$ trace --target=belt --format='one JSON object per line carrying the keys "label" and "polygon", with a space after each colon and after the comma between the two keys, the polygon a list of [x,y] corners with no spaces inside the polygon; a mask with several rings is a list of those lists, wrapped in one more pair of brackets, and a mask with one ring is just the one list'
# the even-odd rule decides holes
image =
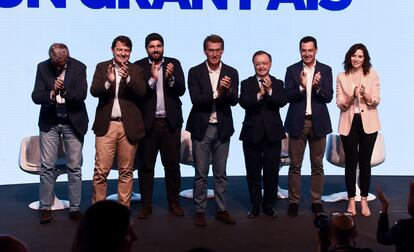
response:
{"label": "belt", "polygon": [[216,123],[210,123],[209,121],[209,125],[213,126],[217,126],[218,125],[217,121]]}
{"label": "belt", "polygon": [[55,122],[58,124],[69,124],[70,122],[69,118],[67,117],[69,116],[61,117],[57,116]]}
{"label": "belt", "polygon": [[305,115],[305,120],[312,120],[312,115]]}
{"label": "belt", "polygon": [[115,121],[122,122],[122,117],[118,117],[114,118],[111,118],[110,121]]}

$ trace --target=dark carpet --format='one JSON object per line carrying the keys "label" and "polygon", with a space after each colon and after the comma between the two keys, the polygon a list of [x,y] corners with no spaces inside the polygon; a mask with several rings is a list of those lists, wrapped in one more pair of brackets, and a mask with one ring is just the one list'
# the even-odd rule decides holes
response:
{"label": "dark carpet", "polygon": [[[286,211],[288,204],[287,200],[278,200],[276,205],[281,217],[275,219],[262,215],[254,219],[247,219],[246,214],[250,207],[245,177],[229,177],[228,192],[228,204],[230,212],[237,221],[236,225],[227,225],[214,220],[215,207],[214,200],[208,200],[207,227],[201,228],[193,225],[194,208],[192,200],[182,198],[181,203],[186,212],[185,217],[174,217],[168,212],[163,179],[156,179],[155,184],[153,204],[153,215],[149,219],[141,220],[135,219],[140,203],[131,204],[131,209],[134,221],[134,228],[139,239],[134,245],[134,251],[157,252],[157,251],[182,252],[198,246],[207,247],[216,252],[233,251],[247,252],[256,251],[316,251],[317,243],[317,230],[313,225],[313,215],[310,209],[311,202],[309,193],[310,181],[309,176],[303,176],[302,185],[302,199],[298,216],[293,218],[286,215]],[[28,208],[28,203],[38,199],[38,184],[0,185],[0,233],[5,233],[13,235],[26,242],[32,252],[70,251],[71,246],[77,223],[68,219],[68,214],[66,210],[53,212],[53,221],[49,224],[41,226],[38,222],[38,212]],[[408,182],[412,177],[373,176],[371,189],[379,182],[390,201],[390,221],[408,217],[406,206],[408,187]],[[370,203],[372,216],[367,218],[359,214],[355,217],[358,232],[357,247],[369,247],[378,252],[387,251],[394,251],[394,247],[388,247],[378,244],[375,237],[378,214],[380,207],[380,201],[376,200]],[[325,187],[325,193],[328,194],[345,190],[343,176],[326,176]],[[90,205],[91,193],[91,181],[83,181],[82,207],[83,212]],[[324,203],[325,209],[328,213],[333,210],[346,210],[347,201],[332,203]],[[67,198],[67,182],[59,182],[56,187],[56,193],[61,198]],[[183,178],[182,188],[188,188],[192,186],[193,178]],[[109,193],[116,193],[116,181],[112,179],[109,183]],[[287,188],[287,176],[281,176],[280,186]],[[138,187],[135,180],[134,189]]]}

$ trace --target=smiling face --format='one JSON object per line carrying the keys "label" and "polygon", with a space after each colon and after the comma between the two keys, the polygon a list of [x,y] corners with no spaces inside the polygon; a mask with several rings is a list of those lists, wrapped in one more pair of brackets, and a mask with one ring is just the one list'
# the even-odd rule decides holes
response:
{"label": "smiling face", "polygon": [[301,43],[300,48],[300,52],[302,60],[305,64],[305,65],[309,66],[309,67],[313,65],[316,59],[316,57],[317,51],[318,51],[313,42],[309,41],[311,42],[305,42]]}
{"label": "smiling face", "polygon": [[361,49],[357,49],[353,55],[351,55],[351,61],[352,67],[354,70],[358,70],[358,69],[362,68],[364,61],[365,58],[364,55],[363,51]]}
{"label": "smiling face", "polygon": [[253,62],[256,74],[258,77],[263,78],[269,75],[270,69],[272,64],[270,58],[265,54],[259,54],[254,57]]}
{"label": "smiling face", "polygon": [[151,40],[146,48],[147,53],[150,60],[155,62],[159,62],[161,61],[163,56],[164,50],[163,44],[158,40]]}
{"label": "smiling face", "polygon": [[131,52],[131,48],[126,45],[120,41],[117,41],[114,48],[112,50],[114,60],[117,64],[121,65],[128,62],[130,57]]}
{"label": "smiling face", "polygon": [[207,57],[207,62],[210,68],[214,69],[218,68],[221,61],[222,53],[223,55],[223,50],[222,43],[214,43],[209,41],[206,43],[206,47],[204,51],[204,52]]}

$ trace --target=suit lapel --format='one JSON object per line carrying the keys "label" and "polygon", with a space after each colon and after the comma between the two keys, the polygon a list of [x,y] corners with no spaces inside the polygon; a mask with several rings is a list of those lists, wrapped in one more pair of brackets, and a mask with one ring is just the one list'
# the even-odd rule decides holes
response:
{"label": "suit lapel", "polygon": [[202,69],[202,75],[204,75],[202,79],[202,80],[206,80],[206,83],[204,88],[208,90],[205,90],[211,93],[213,92],[212,85],[210,79],[209,73],[207,65],[207,64],[206,60],[203,64]]}

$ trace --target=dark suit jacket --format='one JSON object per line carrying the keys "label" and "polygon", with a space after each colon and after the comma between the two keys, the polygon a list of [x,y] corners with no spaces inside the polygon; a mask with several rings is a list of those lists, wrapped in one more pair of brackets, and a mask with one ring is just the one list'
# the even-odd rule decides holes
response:
{"label": "dark suit jacket", "polygon": [[414,251],[414,239],[413,241],[414,233],[414,218],[400,220],[394,225],[390,229],[389,224],[389,219],[387,213],[381,213],[378,221],[377,232],[377,240],[380,244],[387,245],[396,245],[396,252],[410,251]]}
{"label": "dark suit jacket", "polygon": [[206,61],[204,62],[190,69],[188,76],[188,87],[191,100],[193,105],[189,117],[187,121],[186,130],[191,133],[191,137],[198,140],[202,140],[208,127],[210,114],[211,114],[214,103],[216,106],[218,124],[219,138],[223,140],[228,140],[234,132],[233,121],[231,107],[236,105],[238,101],[238,89],[239,79],[237,70],[223,63],[222,64],[219,80],[227,75],[232,80],[230,93],[224,93],[216,100],[213,99],[213,92],[211,84]]}
{"label": "dark suit jacket", "polygon": [[[68,58],[67,67],[64,80],[64,85],[66,89],[66,94],[65,98],[67,115],[75,131],[81,135],[85,135],[88,127],[88,117],[86,107],[84,101],[86,99],[87,93],[86,66],[79,61],[73,58]],[[32,99],[36,104],[40,104],[41,106],[38,124],[41,131],[48,132],[52,126],[56,124],[57,115],[56,110],[56,103],[50,99],[50,94],[54,87],[54,83],[57,77],[56,70],[49,59],[38,64],[34,89],[32,93]]]}
{"label": "dark suit jacket", "polygon": [[[285,88],[289,103],[290,103],[285,122],[285,128],[287,133],[292,136],[299,136],[304,127],[306,107],[306,91],[300,91],[300,75],[303,68],[303,62],[301,61],[287,68],[285,79]],[[320,84],[320,89],[317,93],[314,89],[311,95],[312,119],[312,124],[314,132],[316,136],[325,136],[332,132],[330,117],[326,104],[332,101],[333,95],[332,71],[330,67],[317,61],[315,68],[315,74],[319,71],[321,75]]]}
{"label": "dark suit jacket", "polygon": [[282,121],[279,112],[279,108],[285,106],[287,102],[287,98],[283,86],[283,81],[279,80],[272,76],[270,76],[272,81],[272,95],[270,96],[266,94],[261,101],[257,101],[257,94],[260,90],[260,88],[256,76],[252,76],[241,82],[241,91],[239,101],[241,107],[245,109],[245,116],[240,136],[240,140],[248,142],[252,144],[257,144],[266,137],[271,142],[279,141],[286,137]]}
{"label": "dark suit jacket", "polygon": [[[143,72],[142,68],[136,65],[130,63],[128,64],[129,70],[130,82],[126,83],[125,77],[121,80],[118,93],[119,104],[121,109],[123,126],[128,140],[133,143],[137,143],[145,134],[142,116],[137,104],[139,101],[144,96],[146,91]],[[96,136],[104,136],[107,132],[109,126],[115,94],[115,83],[108,90],[104,87],[107,80],[107,71],[109,64],[112,64],[113,60],[110,60],[97,64],[93,78],[92,85],[90,90],[92,95],[99,98],[99,102],[96,109],[95,121],[92,128]]]}
{"label": "dark suit jacket", "polygon": [[[173,129],[181,128],[183,121],[182,112],[180,96],[184,95],[185,89],[185,81],[183,71],[180,63],[177,59],[164,57],[163,70],[163,74],[164,78],[163,82],[164,92],[164,101],[166,113],[166,119],[170,127]],[[133,63],[142,67],[144,71],[144,77],[147,90],[146,95],[140,100],[139,105],[143,118],[146,131],[150,129],[153,123],[155,117],[157,96],[156,98],[156,88],[153,89],[149,87],[148,81],[151,77],[151,65],[147,57]],[[174,85],[171,87],[165,78],[166,74],[166,65],[169,63],[174,64]]]}

